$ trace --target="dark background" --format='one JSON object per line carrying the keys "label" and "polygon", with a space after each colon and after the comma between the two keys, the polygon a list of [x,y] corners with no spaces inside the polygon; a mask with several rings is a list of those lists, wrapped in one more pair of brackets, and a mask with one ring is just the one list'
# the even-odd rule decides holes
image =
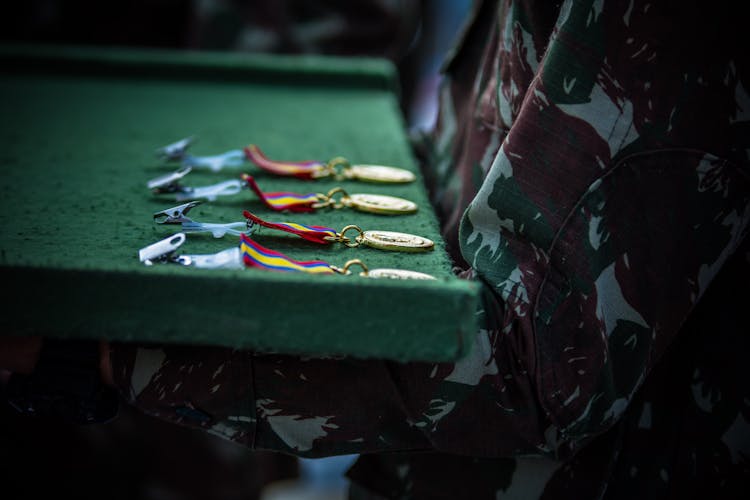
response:
{"label": "dark background", "polygon": [[253,53],[300,54],[316,54],[381,57],[391,60],[399,70],[402,109],[410,127],[429,128],[434,120],[435,108],[434,99],[439,65],[471,6],[473,0],[291,0],[257,1],[217,0],[124,0],[116,1],[70,0],[25,0],[6,3],[0,19],[0,42],[116,46],[150,48],[229,51]]}
{"label": "dark background", "polygon": [[[399,70],[401,88],[400,103],[409,127],[427,129],[434,121],[439,66],[471,4],[471,0],[405,0],[398,2],[371,0],[287,0],[244,2],[228,0],[142,0],[120,1],[64,0],[27,0],[4,3],[0,22],[0,43],[91,45],[153,49],[204,50],[282,54],[319,54],[389,58]],[[81,426],[20,416],[6,402],[0,385],[0,499],[63,497],[109,499],[256,499],[268,483],[300,476],[297,458],[270,452],[253,452],[206,434],[162,422],[121,404],[119,416],[108,424]]]}

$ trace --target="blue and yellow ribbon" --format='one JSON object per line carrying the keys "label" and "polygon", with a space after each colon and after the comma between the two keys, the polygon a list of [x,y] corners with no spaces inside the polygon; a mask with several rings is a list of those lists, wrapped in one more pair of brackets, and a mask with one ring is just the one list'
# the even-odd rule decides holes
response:
{"label": "blue and yellow ribbon", "polygon": [[240,247],[243,260],[246,266],[276,271],[299,272],[304,272],[318,274],[331,274],[336,273],[329,264],[321,260],[307,261],[297,261],[281,253],[266,248],[254,241],[245,234],[241,234],[241,240]]}

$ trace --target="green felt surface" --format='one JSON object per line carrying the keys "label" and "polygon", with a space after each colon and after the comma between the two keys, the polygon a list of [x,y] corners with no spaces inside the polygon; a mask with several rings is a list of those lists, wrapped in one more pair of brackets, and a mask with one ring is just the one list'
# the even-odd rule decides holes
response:
{"label": "green felt surface", "polygon": [[[358,276],[318,276],[253,270],[213,271],[167,265],[145,267],[137,260],[138,249],[176,232],[175,227],[153,225],[152,213],[177,204],[171,197],[152,195],[145,182],[178,166],[157,161],[154,150],[190,134],[200,138],[190,151],[197,155],[216,154],[254,142],[272,159],[325,160],[341,154],[356,163],[376,163],[404,167],[418,173],[406,139],[393,84],[393,69],[383,61],[324,58],[278,58],[212,54],[2,47],[0,89],[0,170],[2,174],[0,210],[0,264],[3,275],[1,332],[144,341],[226,345],[292,353],[339,354],[405,360],[449,360],[462,355],[474,326],[475,286],[454,278],[422,182],[393,186],[334,180],[306,181],[269,176],[252,165],[216,173],[195,171],[183,179],[185,185],[202,186],[251,172],[265,191],[324,192],[337,185],[353,192],[388,194],[409,199],[421,206],[417,214],[397,217],[360,213],[350,209],[318,211],[314,214],[280,214],[266,210],[249,190],[193,209],[189,216],[202,223],[240,221],[245,208],[268,220],[323,225],[340,229],[351,223],[369,229],[404,231],[428,237],[438,242],[433,253],[409,254],[311,244],[292,236],[264,229],[255,237],[261,244],[299,259],[322,259],[336,265],[357,257],[371,268],[394,267],[425,271],[440,278],[435,282],[366,279]],[[207,234],[189,234],[183,253],[212,253],[237,244],[237,237],[213,238]]]}

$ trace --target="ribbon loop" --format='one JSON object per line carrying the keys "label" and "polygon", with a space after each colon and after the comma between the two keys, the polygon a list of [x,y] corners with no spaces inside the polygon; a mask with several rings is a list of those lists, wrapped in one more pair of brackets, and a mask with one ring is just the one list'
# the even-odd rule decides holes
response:
{"label": "ribbon loop", "polygon": [[266,157],[257,145],[251,144],[244,148],[244,152],[249,161],[261,168],[275,175],[292,176],[306,180],[329,176],[335,174],[335,170],[331,168],[329,164],[325,164],[317,161],[297,161],[293,162],[287,161],[283,162],[272,160]]}
{"label": "ribbon loop", "polygon": [[[339,234],[339,241],[345,245],[350,248],[354,248],[360,246],[361,242],[364,232],[359,226],[355,225],[346,225]],[[353,239],[346,237],[346,233],[351,230],[357,231],[357,236]]]}

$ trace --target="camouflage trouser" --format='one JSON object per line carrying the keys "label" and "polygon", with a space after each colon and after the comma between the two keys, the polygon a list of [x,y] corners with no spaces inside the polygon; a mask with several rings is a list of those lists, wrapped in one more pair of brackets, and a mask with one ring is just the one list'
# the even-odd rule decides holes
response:
{"label": "camouflage trouser", "polygon": [[[145,412],[180,425],[199,428],[247,447],[310,456],[362,453],[348,475],[355,481],[350,495],[355,498],[601,498],[743,498],[750,484],[750,393],[743,381],[750,338],[741,332],[744,317],[739,306],[747,300],[747,293],[727,294],[727,290],[742,290],[750,281],[750,255],[741,254],[732,259],[685,328],[683,337],[670,349],[631,404],[619,424],[584,447],[578,454],[564,462],[542,457],[514,458],[489,458],[437,452],[427,435],[411,422],[405,409],[402,375],[408,365],[348,359],[307,359],[211,347],[115,345],[112,353],[115,379],[127,399]],[[485,417],[477,413],[475,427],[446,438],[442,450],[460,449],[466,432],[498,439],[493,431],[483,432]]]}

